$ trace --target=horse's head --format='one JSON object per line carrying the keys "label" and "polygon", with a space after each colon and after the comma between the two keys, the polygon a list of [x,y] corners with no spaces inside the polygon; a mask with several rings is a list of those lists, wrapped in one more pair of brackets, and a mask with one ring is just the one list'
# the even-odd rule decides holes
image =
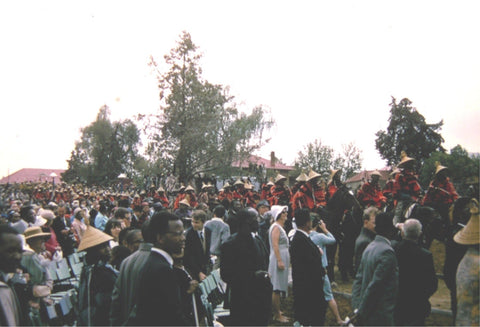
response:
{"label": "horse's head", "polygon": [[353,192],[349,187],[344,184],[343,183],[329,200],[326,207],[330,210],[335,210],[342,211],[350,209],[353,207],[361,207],[355,196]]}
{"label": "horse's head", "polygon": [[461,229],[467,224],[469,220],[471,215],[470,210],[470,205],[471,197],[459,197],[454,203],[450,209],[449,215],[450,220],[452,224],[452,236]]}
{"label": "horse's head", "polygon": [[424,233],[426,233],[428,237],[439,240],[440,241],[444,241],[446,237],[446,229],[444,224],[440,215],[434,208],[427,206],[423,206],[416,204],[414,209],[411,214],[411,218],[415,218],[419,220],[422,224]]}

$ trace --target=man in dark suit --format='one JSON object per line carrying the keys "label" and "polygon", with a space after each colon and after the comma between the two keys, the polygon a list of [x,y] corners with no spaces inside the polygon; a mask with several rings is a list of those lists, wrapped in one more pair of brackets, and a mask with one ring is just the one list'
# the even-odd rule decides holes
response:
{"label": "man in dark suit", "polygon": [[211,267],[210,252],[211,230],[205,227],[204,226],[206,219],[206,213],[202,210],[194,210],[192,221],[192,226],[187,230],[186,235],[185,248],[183,260],[184,265],[187,270],[194,279],[200,282],[205,279],[210,272]]}
{"label": "man in dark suit", "polygon": [[290,251],[292,270],[294,306],[294,317],[300,324],[305,325],[320,326],[324,324],[327,304],[325,300],[323,289],[323,278],[325,271],[322,265],[322,255],[318,247],[313,243],[309,237],[309,233],[312,228],[312,224],[309,210],[305,208],[299,209],[295,212],[295,220],[297,228],[290,245]]}
{"label": "man in dark suit", "polygon": [[74,244],[75,242],[73,234],[73,230],[71,230],[71,224],[70,219],[65,219],[66,208],[63,206],[59,206],[57,210],[57,214],[56,218],[52,221],[52,228],[56,234],[57,240],[61,247],[62,248],[63,256],[66,257],[74,252]]}
{"label": "man in dark suit", "polygon": [[162,211],[154,214],[151,219],[149,225],[150,231],[155,237],[154,245],[144,267],[140,273],[137,297],[137,311],[135,325],[148,326],[163,326],[190,325],[193,323],[186,319],[182,312],[182,308],[179,285],[173,269],[173,254],[181,254],[185,246],[185,240],[183,224],[180,218],[166,211]]}
{"label": "man in dark suit", "polygon": [[359,321],[358,325],[371,326],[391,326],[394,324],[393,315],[398,292],[398,268],[395,253],[391,245],[390,238],[394,235],[395,231],[392,221],[392,215],[388,213],[381,213],[376,216],[375,225],[376,237],[367,247],[364,252],[352,288],[352,308],[358,309],[357,317]]}
{"label": "man in dark suit", "polygon": [[396,325],[403,326],[423,326],[425,323],[425,318],[430,314],[431,307],[428,299],[436,292],[438,285],[438,281],[435,271],[432,253],[426,249],[422,248],[418,243],[422,230],[422,225],[417,219],[409,219],[404,222],[402,232],[403,240],[396,245],[395,248],[399,269],[399,290],[394,317]]}
{"label": "man in dark suit", "polygon": [[145,221],[142,226],[142,235],[144,242],[140,243],[138,250],[134,252],[123,261],[120,267],[120,272],[116,281],[112,294],[112,302],[110,312],[110,322],[111,326],[130,325],[136,318],[136,307],[140,273],[145,263],[149,257],[153,244],[155,240],[152,236],[148,227],[149,221]]}
{"label": "man in dark suit", "polygon": [[238,232],[232,235],[226,242],[221,245],[220,252],[220,271],[222,279],[227,283],[230,291],[230,320],[229,325],[250,326],[267,326],[271,313],[272,285],[267,271],[268,265],[268,257],[266,248],[262,240],[253,234],[258,229],[257,214],[254,209],[242,209],[237,212],[236,218],[238,223]]}

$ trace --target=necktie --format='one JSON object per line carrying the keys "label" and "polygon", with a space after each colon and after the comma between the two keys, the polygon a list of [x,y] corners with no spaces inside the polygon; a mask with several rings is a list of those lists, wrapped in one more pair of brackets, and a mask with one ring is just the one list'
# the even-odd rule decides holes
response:
{"label": "necktie", "polygon": [[202,246],[204,253],[206,248],[205,246],[205,242],[203,234],[203,231],[200,231],[200,238],[202,245]]}

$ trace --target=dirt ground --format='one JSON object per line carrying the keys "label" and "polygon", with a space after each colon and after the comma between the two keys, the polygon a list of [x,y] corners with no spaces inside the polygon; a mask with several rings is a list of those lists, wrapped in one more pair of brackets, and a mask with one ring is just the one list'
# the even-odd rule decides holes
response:
{"label": "dirt ground", "polygon": [[[430,298],[432,309],[439,309],[433,311],[426,321],[426,326],[451,326],[453,321],[450,312],[450,298],[449,291],[442,279],[439,279],[438,288],[437,292]],[[344,318],[352,312],[350,298],[352,283],[351,279],[347,282],[342,282],[339,271],[336,271],[336,279],[338,287],[332,291],[336,293],[335,297],[339,308],[340,317]],[[441,242],[434,241],[430,249],[433,254],[437,275],[442,275],[445,252],[444,246]],[[286,316],[293,318],[293,298],[290,291],[289,296],[282,302],[282,310]],[[338,326],[331,312],[327,309],[326,321],[325,326]],[[272,326],[283,326],[280,324],[272,323]],[[285,326],[291,326],[293,321],[288,324],[282,324]]]}

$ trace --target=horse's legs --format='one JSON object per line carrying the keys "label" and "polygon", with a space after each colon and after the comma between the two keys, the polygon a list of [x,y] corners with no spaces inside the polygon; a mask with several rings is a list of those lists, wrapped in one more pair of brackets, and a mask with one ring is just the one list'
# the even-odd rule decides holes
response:
{"label": "horse's legs", "polygon": [[327,274],[331,282],[335,281],[334,269],[335,265],[335,259],[337,248],[337,243],[334,244],[326,246],[328,263],[327,270]]}
{"label": "horse's legs", "polygon": [[397,201],[397,204],[395,208],[394,209],[393,225],[396,225],[397,223],[401,223],[405,220],[403,217],[402,218],[405,205],[404,201]]}
{"label": "horse's legs", "polygon": [[342,231],[344,235],[343,239],[339,245],[339,262],[338,264],[343,280],[348,280],[348,273],[352,277],[354,277],[354,266],[353,262],[354,254],[355,242],[360,232],[360,230],[354,222],[352,215],[349,213],[345,215],[345,218],[342,224]]}

